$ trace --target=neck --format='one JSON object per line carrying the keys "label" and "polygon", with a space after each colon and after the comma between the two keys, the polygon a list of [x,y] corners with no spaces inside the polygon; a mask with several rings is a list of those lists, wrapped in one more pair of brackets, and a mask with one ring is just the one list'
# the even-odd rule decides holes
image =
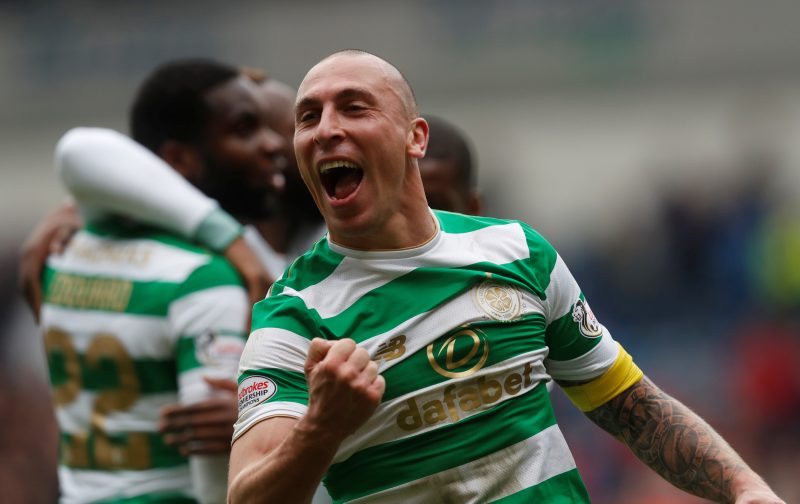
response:
{"label": "neck", "polygon": [[338,233],[331,229],[329,231],[330,238],[334,243],[347,248],[366,251],[397,250],[413,248],[423,245],[435,237],[438,230],[438,226],[434,217],[423,200],[423,204],[413,209],[402,210],[395,212],[379,232],[369,231],[357,234]]}

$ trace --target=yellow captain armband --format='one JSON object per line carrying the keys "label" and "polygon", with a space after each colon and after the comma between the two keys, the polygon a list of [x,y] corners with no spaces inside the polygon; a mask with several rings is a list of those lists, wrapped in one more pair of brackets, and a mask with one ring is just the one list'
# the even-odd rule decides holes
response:
{"label": "yellow captain armband", "polygon": [[632,358],[618,342],[619,351],[618,356],[610,368],[602,375],[584,384],[563,387],[564,391],[571,401],[583,412],[588,412],[604,404],[644,377],[643,373],[634,362]]}

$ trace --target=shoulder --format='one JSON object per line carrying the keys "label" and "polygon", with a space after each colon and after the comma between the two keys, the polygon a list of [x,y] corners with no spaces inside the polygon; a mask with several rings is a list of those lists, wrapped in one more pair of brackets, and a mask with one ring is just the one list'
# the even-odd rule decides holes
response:
{"label": "shoulder", "polygon": [[433,210],[444,232],[450,234],[475,233],[484,237],[480,242],[485,246],[508,246],[523,247],[528,249],[531,258],[553,265],[556,259],[557,253],[553,246],[546,240],[544,236],[529,224],[520,220],[494,218],[490,217],[466,215],[442,211]]}
{"label": "shoulder", "polygon": [[310,250],[293,261],[281,277],[270,288],[265,299],[257,303],[253,308],[252,330],[268,327],[283,329],[310,337],[317,334],[319,322],[319,317],[314,310],[309,308],[303,298],[301,292],[308,288],[320,283],[331,277],[344,258],[341,254],[332,251],[328,245],[327,238],[323,238],[314,244]]}
{"label": "shoulder", "polygon": [[329,246],[327,236],[319,240],[306,252],[292,261],[281,277],[273,285],[269,292],[268,296],[299,291],[323,281],[331,275],[346,257],[332,250]]}
{"label": "shoulder", "polygon": [[517,229],[521,231],[526,239],[532,243],[549,244],[542,235],[529,224],[520,220],[512,219],[504,219],[492,217],[468,215],[437,210],[433,211],[439,222],[444,232],[454,234],[478,231],[484,229]]}
{"label": "shoulder", "polygon": [[229,286],[242,287],[242,281],[236,270],[223,256],[187,239],[157,228],[120,220],[108,220],[101,223],[94,223],[86,228],[87,235],[120,246],[125,245],[138,248],[142,251],[143,267],[152,271],[152,279],[177,286],[176,298],[195,291],[216,286]]}
{"label": "shoulder", "polygon": [[494,226],[499,226],[506,225],[515,221],[490,217],[468,215],[440,210],[432,210],[444,232],[456,234],[476,231]]}

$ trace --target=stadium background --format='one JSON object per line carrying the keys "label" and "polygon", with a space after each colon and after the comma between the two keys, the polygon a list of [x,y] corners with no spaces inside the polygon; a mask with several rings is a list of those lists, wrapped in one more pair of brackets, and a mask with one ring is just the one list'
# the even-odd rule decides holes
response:
{"label": "stadium background", "polygon": [[[334,50],[357,46],[395,62],[414,85],[422,110],[454,120],[472,137],[479,162],[479,181],[489,216],[521,218],[535,226],[561,251],[598,315],[652,378],[711,421],[788,502],[800,502],[800,371],[800,101],[800,4],[789,0],[757,2],[713,0],[702,2],[577,1],[370,1],[134,2],[64,1],[0,2],[0,321],[4,389],[23,391],[2,401],[3,451],[18,438],[13,429],[36,430],[36,422],[15,426],[11,408],[45,409],[46,397],[24,393],[44,375],[40,345],[31,317],[22,309],[14,288],[18,246],[37,220],[65,197],[52,171],[52,149],[60,134],[73,125],[110,126],[124,131],[128,104],[136,85],[155,64],[167,58],[202,55],[266,69],[277,78],[296,86],[310,65]],[[672,489],[632,459],[623,447],[584,419],[556,392],[557,412],[595,503],[700,503]],[[16,462],[0,457],[0,470]],[[33,485],[40,475],[27,473]]]}

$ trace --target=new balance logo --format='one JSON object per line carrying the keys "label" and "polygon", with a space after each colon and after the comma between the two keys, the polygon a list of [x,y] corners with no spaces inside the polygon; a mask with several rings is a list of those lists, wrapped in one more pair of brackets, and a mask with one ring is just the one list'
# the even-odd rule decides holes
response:
{"label": "new balance logo", "polygon": [[404,355],[406,351],[405,343],[406,339],[406,335],[398,335],[383,343],[379,346],[372,360],[376,362],[382,360],[388,361],[396,359]]}

